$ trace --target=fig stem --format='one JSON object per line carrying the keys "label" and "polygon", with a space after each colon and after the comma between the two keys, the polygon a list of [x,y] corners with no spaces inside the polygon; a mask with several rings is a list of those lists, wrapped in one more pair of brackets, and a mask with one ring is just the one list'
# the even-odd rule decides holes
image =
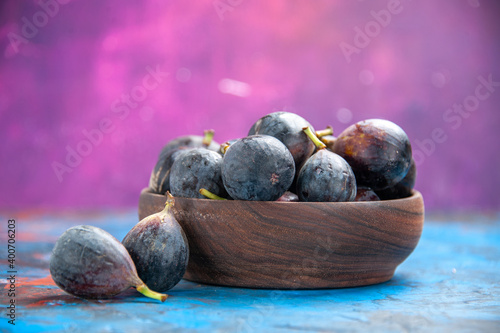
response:
{"label": "fig stem", "polygon": [[330,145],[334,143],[336,139],[322,137],[320,138],[319,138],[322,142],[328,146],[330,143]]}
{"label": "fig stem", "polygon": [[229,147],[230,145],[226,142],[220,145],[220,152],[224,155]]}
{"label": "fig stem", "polygon": [[303,129],[304,133],[308,136],[318,149],[323,149],[327,147],[323,142],[319,140],[317,136],[314,134],[310,128],[311,127],[304,127]]}
{"label": "fig stem", "polygon": [[214,135],[214,130],[212,129],[208,130],[205,130],[204,133],[204,137],[202,143],[205,147],[208,147],[211,143],[213,139]]}
{"label": "fig stem", "polygon": [[199,191],[199,193],[210,199],[219,200],[228,200],[226,199],[221,197],[203,188],[202,187]]}
{"label": "fig stem", "polygon": [[333,129],[329,124],[325,129],[317,131],[315,133],[318,138],[322,138],[323,136],[332,135],[333,135]]}
{"label": "fig stem", "polygon": [[173,207],[175,203],[175,199],[168,190],[165,195],[166,195],[167,199],[165,203],[165,206],[162,212],[167,213],[169,211],[170,207]]}
{"label": "fig stem", "polygon": [[173,205],[174,203],[175,198],[174,197],[168,190],[166,193],[167,200],[165,204],[166,206],[169,205]]}
{"label": "fig stem", "polygon": [[159,300],[162,302],[164,302],[168,296],[169,295],[159,293],[151,290],[152,289],[149,289],[145,283],[140,284],[142,285],[136,286],[136,289],[145,296],[154,299]]}

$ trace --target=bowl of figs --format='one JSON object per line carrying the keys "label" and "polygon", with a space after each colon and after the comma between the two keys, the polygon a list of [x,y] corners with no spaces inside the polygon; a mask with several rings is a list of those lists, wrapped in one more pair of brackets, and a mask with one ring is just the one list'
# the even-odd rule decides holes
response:
{"label": "bowl of figs", "polygon": [[389,120],[369,119],[352,124],[334,137],[331,126],[316,131],[307,120],[297,114],[282,111],[270,113],[256,121],[242,137],[219,144],[215,142],[213,130],[206,130],[204,135],[187,135],[170,140],[162,149],[152,170],[149,185],[140,193],[138,218],[142,219],[163,209],[168,195],[173,215],[184,231],[189,245],[189,257],[184,279],[200,283],[237,287],[283,289],[312,289],[353,287],[381,283],[391,279],[396,269],[415,249],[422,233],[424,218],[424,205],[422,195],[414,189],[416,174],[409,138],[402,128]]}

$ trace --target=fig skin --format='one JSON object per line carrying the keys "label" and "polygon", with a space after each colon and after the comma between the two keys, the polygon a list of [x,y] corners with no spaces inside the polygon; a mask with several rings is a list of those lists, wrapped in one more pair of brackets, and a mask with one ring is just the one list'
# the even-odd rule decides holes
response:
{"label": "fig skin", "polygon": [[199,191],[202,187],[216,195],[222,197],[228,197],[228,195],[222,181],[221,171],[222,159],[221,155],[217,153],[204,148],[196,148],[184,151],[177,157],[170,170],[170,191],[173,196],[180,197],[206,199]]}
{"label": "fig skin", "polygon": [[378,195],[371,189],[367,187],[358,187],[357,190],[356,196],[354,200],[355,201],[380,201],[380,199]]}
{"label": "fig skin", "polygon": [[411,162],[410,168],[406,176],[400,182],[393,186],[383,190],[377,191],[377,195],[379,196],[381,200],[387,200],[403,198],[408,197],[412,195],[417,173],[416,169],[416,165],[413,158]]}
{"label": "fig skin", "polygon": [[299,173],[297,180],[297,193],[300,201],[317,202],[334,202],[353,201],[356,195],[357,188],[356,179],[352,170],[348,163],[340,156],[328,150],[326,145],[321,141],[309,127],[304,127],[303,131],[315,146],[317,151],[305,162]]}
{"label": "fig skin", "polygon": [[351,168],[345,160],[340,156],[326,149],[321,149],[310,157],[306,162],[300,171],[297,181],[297,191],[300,201],[317,202],[336,202],[353,201],[356,195],[356,178]]}
{"label": "fig skin", "polygon": [[230,145],[223,157],[222,168],[222,177],[224,186],[232,199],[239,200],[275,201],[285,193],[290,187],[295,175],[295,164],[292,156],[290,152],[283,143],[274,137],[266,135],[253,135],[241,139]]}
{"label": "fig skin", "polygon": [[168,191],[170,191],[170,182],[171,168],[175,161],[178,156],[183,152],[194,148],[188,147],[183,146],[165,152],[160,158],[152,171],[149,183],[149,187],[153,193],[164,194]]}
{"label": "fig skin", "polygon": [[114,237],[102,229],[86,225],[81,225],[66,230],[59,238],[52,252],[49,268],[53,281],[63,290],[75,296],[88,299],[103,299],[112,297],[131,287],[136,287],[138,291],[150,297],[164,301],[166,296],[151,291],[137,275],[136,268],[125,247]]}
{"label": "fig skin", "polygon": [[276,201],[281,202],[298,202],[299,200],[299,199],[298,195],[290,191],[286,191],[281,197],[276,200]]}
{"label": "fig skin", "polygon": [[192,148],[206,147],[208,149],[214,151],[219,151],[220,144],[212,140],[207,147],[204,140],[206,140],[205,136],[193,135],[187,135],[185,136],[178,137],[170,141],[163,147],[157,159],[160,160],[162,156],[168,153],[169,151],[177,149],[181,147]]}
{"label": "fig skin", "polygon": [[186,236],[182,228],[177,221],[171,211],[173,203],[170,198],[163,211],[149,216],[140,221],[136,226],[134,226],[124,238],[122,242],[136,266],[139,277],[151,288],[160,292],[164,292],[174,287],[182,278],[187,268],[189,256],[189,248]]}
{"label": "fig skin", "polygon": [[296,114],[283,111],[271,113],[261,118],[254,123],[248,133],[248,136],[257,134],[264,135],[269,135],[274,137],[281,141],[290,151],[294,160],[297,173],[305,162],[313,153],[315,149],[315,146],[303,132],[303,127],[310,127],[314,132],[314,129],[308,121]]}
{"label": "fig skin", "polygon": [[213,141],[213,137],[214,133],[212,129],[205,131],[205,136],[192,135],[182,136],[172,140],[163,147],[158,157],[158,159],[151,173],[149,183],[149,188],[153,193],[164,194],[168,191],[170,191],[170,171],[172,166],[176,159],[182,151],[201,147],[206,148],[212,151],[219,152],[220,146],[217,142]]}
{"label": "fig skin", "polygon": [[397,125],[390,121],[381,119],[369,119],[350,126],[341,133],[334,142],[333,151],[343,157],[349,164],[352,168],[356,177],[358,186],[363,187],[369,187],[376,191],[393,186],[399,182],[405,177],[409,170],[412,156],[412,152],[410,142],[405,132]]}

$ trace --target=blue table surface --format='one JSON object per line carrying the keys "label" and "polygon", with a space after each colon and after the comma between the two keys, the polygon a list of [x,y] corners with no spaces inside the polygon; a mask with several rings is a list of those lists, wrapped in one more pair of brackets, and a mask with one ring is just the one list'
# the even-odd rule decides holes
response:
{"label": "blue table surface", "polygon": [[[10,216],[0,214],[5,222],[1,229],[1,248],[0,255],[2,266],[0,332],[157,332],[170,331],[193,332],[355,332],[500,332],[500,214],[487,217],[474,216],[458,219],[447,217],[426,217],[423,235],[415,251],[398,268],[395,275],[389,282],[365,287],[324,290],[261,290],[203,285],[183,280],[169,292],[169,298],[163,303],[144,297],[132,288],[114,299],[97,301],[79,299],[65,293],[52,283],[48,269],[51,250],[59,235],[72,225],[87,224],[101,227],[121,240],[137,221],[137,211],[110,211],[103,213],[59,214],[27,213]],[[7,296],[10,286],[7,257],[7,221],[10,217],[16,220],[15,298]],[[7,307],[11,299],[15,299],[15,325],[10,324]]]}

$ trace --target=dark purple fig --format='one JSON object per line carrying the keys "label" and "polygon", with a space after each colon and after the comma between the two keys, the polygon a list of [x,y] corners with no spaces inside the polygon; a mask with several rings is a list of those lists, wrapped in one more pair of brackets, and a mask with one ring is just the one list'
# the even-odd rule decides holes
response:
{"label": "dark purple fig", "polygon": [[412,194],[416,179],[416,165],[413,158],[411,162],[410,168],[406,176],[400,182],[393,186],[383,190],[377,191],[377,195],[383,200],[388,200],[408,197],[412,195]]}
{"label": "dark purple fig", "polygon": [[269,135],[274,137],[281,141],[290,151],[294,160],[297,174],[303,164],[309,157],[314,152],[315,146],[301,130],[305,127],[309,127],[314,131],[310,123],[300,116],[296,114],[288,112],[282,111],[271,113],[259,119],[251,128],[247,136],[258,134],[263,135]]}
{"label": "dark purple fig", "polygon": [[388,120],[376,119],[362,121],[350,126],[341,133],[336,139],[333,147],[333,151],[343,157],[349,164],[352,168],[356,177],[358,186],[371,188],[375,191],[381,190],[395,185],[405,177],[409,170],[412,156],[411,146],[407,135],[399,126]]}
{"label": "dark purple fig", "polygon": [[51,256],[49,268],[53,280],[60,288],[69,293],[76,296],[89,299],[99,299],[112,297],[128,289],[133,287],[146,296],[163,302],[168,296],[150,290],[137,274],[136,268],[125,247],[115,238],[105,231],[96,227],[83,225],[70,228],[62,234],[56,243]]}
{"label": "dark purple fig", "polygon": [[199,193],[200,188],[204,188],[217,195],[223,197],[227,197],[228,195],[222,181],[221,172],[222,159],[221,155],[213,151],[203,148],[196,148],[183,151],[176,159],[171,168],[170,177],[170,191],[172,195],[177,197],[196,198],[204,199],[205,197]]}
{"label": "dark purple fig", "polygon": [[314,134],[309,128],[305,128],[304,130],[318,148],[318,151],[309,158],[303,166],[299,173],[297,180],[297,191],[300,201],[323,202],[353,201],[356,194],[356,180],[353,171],[347,162],[340,156],[326,149],[326,147]]}
{"label": "dark purple fig", "polygon": [[214,130],[207,130],[204,132],[204,136],[194,135],[188,135],[179,137],[172,140],[167,143],[162,149],[159,155],[159,159],[161,159],[161,156],[170,151],[181,147],[194,148],[204,147],[214,151],[218,151],[220,146],[217,142],[213,140]]}
{"label": "dark purple fig", "polygon": [[173,215],[172,208],[174,204],[174,200],[168,192],[169,198],[163,211],[149,216],[140,221],[137,225],[133,227],[125,237],[122,242],[125,247],[128,251],[137,269],[138,275],[149,287],[161,292],[164,292],[172,288],[182,279],[187,267],[189,256],[189,249],[187,239],[183,230]]}
{"label": "dark purple fig", "polygon": [[357,187],[357,193],[355,198],[354,201],[379,201],[380,199],[378,195],[371,189],[367,187]]}
{"label": "dark purple fig", "polygon": [[283,143],[274,137],[266,135],[254,135],[240,139],[231,145],[229,147],[224,155],[222,165],[222,177],[224,186],[231,197],[236,200],[275,201],[287,191],[291,185],[295,174],[295,166],[293,158],[290,152]]}
{"label": "dark purple fig", "polygon": [[295,193],[288,191],[286,191],[281,197],[276,200],[276,201],[285,202],[297,202],[299,201],[299,197]]}
{"label": "dark purple fig", "polygon": [[150,177],[149,186],[150,190],[154,193],[163,194],[170,190],[170,178],[171,168],[176,159],[183,151],[192,149],[194,148],[186,147],[182,146],[172,150],[165,152],[158,161],[153,170]]}
{"label": "dark purple fig", "polygon": [[207,130],[204,137],[192,135],[180,137],[171,141],[166,145],[163,148],[160,154],[157,162],[150,176],[149,187],[153,193],[164,194],[168,191],[170,191],[170,170],[176,159],[182,151],[201,147],[209,149],[209,150],[218,152],[220,145],[213,140],[214,130]]}

